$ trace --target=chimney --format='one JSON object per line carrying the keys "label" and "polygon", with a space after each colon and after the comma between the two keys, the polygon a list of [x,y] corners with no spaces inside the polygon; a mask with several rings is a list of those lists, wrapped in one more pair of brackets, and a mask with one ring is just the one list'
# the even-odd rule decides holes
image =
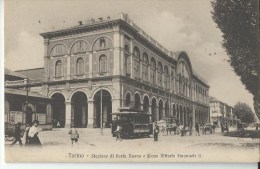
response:
{"label": "chimney", "polygon": [[78,24],[81,25],[82,25],[82,21],[78,21]]}

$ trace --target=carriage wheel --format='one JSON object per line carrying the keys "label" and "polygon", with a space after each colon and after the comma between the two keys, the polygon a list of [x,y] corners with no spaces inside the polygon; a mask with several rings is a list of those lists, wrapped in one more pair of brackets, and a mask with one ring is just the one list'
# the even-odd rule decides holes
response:
{"label": "carriage wheel", "polygon": [[5,135],[5,141],[12,141],[16,138],[13,136],[11,136]]}

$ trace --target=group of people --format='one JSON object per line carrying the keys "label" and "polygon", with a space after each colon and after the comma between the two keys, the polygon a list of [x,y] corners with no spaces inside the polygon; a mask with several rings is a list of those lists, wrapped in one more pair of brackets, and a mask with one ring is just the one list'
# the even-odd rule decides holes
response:
{"label": "group of people", "polygon": [[[167,133],[167,136],[169,132],[171,134],[172,129],[174,131],[174,135],[178,134],[178,135],[180,134],[182,136],[186,135],[186,132],[189,132],[190,137],[192,134],[192,125],[190,124],[185,126],[180,123],[180,124],[175,123],[173,124],[171,125],[173,126],[167,125],[166,130],[162,125],[162,127],[161,131],[164,133],[165,129]],[[160,127],[158,125],[156,121],[154,127],[153,131],[154,137],[154,141],[158,141],[158,136],[160,131]],[[196,136],[200,136],[200,127],[199,123],[196,123],[195,126]]]}
{"label": "group of people", "polygon": [[[24,133],[23,137],[24,143],[24,145],[32,146],[40,146],[42,145],[38,136],[40,129],[38,128],[39,122],[38,120],[34,120],[31,125],[27,124],[26,124]],[[22,146],[23,144],[21,137],[21,123],[17,123],[15,126],[14,136],[14,140],[11,145],[12,146],[19,142],[20,146]],[[79,134],[78,132],[73,125],[72,125],[70,130],[68,134],[72,135],[71,136],[71,143],[73,144],[78,142],[79,138]]]}
{"label": "group of people", "polygon": [[[30,124],[26,124],[25,130],[23,138],[24,138],[24,144],[27,145],[37,146],[41,146],[41,144],[40,140],[38,136],[38,134],[40,131],[39,127],[38,129],[39,122],[38,120],[34,120],[30,126]],[[15,126],[14,136],[15,138],[12,144],[10,145],[12,146],[19,142],[20,146],[24,145],[23,144],[21,138],[21,123],[17,123]]]}

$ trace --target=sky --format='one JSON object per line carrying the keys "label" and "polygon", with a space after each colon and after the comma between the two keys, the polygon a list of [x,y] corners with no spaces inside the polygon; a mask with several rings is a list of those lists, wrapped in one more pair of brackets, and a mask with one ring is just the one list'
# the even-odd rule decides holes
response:
{"label": "sky", "polygon": [[111,19],[121,12],[127,13],[130,19],[161,44],[167,49],[173,51],[186,51],[191,59],[193,71],[207,81],[210,86],[209,93],[212,96],[232,106],[239,101],[247,103],[253,110],[253,97],[246,89],[227,61],[228,57],[225,51],[222,47],[222,34],[212,19],[211,14],[212,7],[209,0],[117,0],[16,0],[6,0],[5,5],[5,67],[13,70],[17,70],[43,67],[44,63],[43,58],[44,51],[43,46],[43,38],[38,34],[40,33],[77,25],[79,21],[87,20],[91,18],[95,18],[111,16]]}

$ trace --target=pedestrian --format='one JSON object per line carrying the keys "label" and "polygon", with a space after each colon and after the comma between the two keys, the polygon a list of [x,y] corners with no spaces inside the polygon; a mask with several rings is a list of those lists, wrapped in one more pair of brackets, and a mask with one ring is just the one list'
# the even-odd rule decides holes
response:
{"label": "pedestrian", "polygon": [[120,141],[122,141],[122,127],[118,122],[116,132],[116,142],[119,138]]}
{"label": "pedestrian", "polygon": [[57,127],[59,130],[60,126],[61,126],[59,120],[57,123]]}
{"label": "pedestrian", "polygon": [[34,120],[31,127],[30,128],[28,132],[28,145],[35,146],[41,146],[41,144],[40,140],[38,136],[40,129],[38,128],[39,122],[38,120]]}
{"label": "pedestrian", "polygon": [[30,128],[30,124],[28,123],[26,123],[25,130],[23,138],[25,143],[23,144],[27,145],[28,143],[28,133]]}
{"label": "pedestrian", "polygon": [[17,143],[18,141],[21,147],[22,146],[21,135],[21,129],[20,128],[21,124],[19,121],[15,126],[15,134],[14,132],[15,139],[11,145],[11,146]]}
{"label": "pedestrian", "polygon": [[53,122],[53,128],[57,127],[56,126],[56,119],[54,117]]}
{"label": "pedestrian", "polygon": [[189,124],[189,134],[191,137],[192,133],[192,126],[193,125]]}
{"label": "pedestrian", "polygon": [[157,124],[157,122],[155,122],[154,131],[154,141],[158,141],[159,127]]}
{"label": "pedestrian", "polygon": [[72,145],[75,143],[73,142],[77,143],[79,139],[79,134],[75,127],[73,126],[75,125],[72,125],[70,130],[68,134],[72,135],[71,136],[71,141]]}
{"label": "pedestrian", "polygon": [[196,136],[198,136],[196,135],[200,136],[199,132],[200,126],[198,122],[195,124]]}
{"label": "pedestrian", "polygon": [[185,131],[185,129],[183,125],[182,126],[182,122],[181,124],[180,122],[179,129],[181,135],[179,136],[183,136]]}
{"label": "pedestrian", "polygon": [[212,133],[215,134],[215,130],[216,126],[214,123],[212,126]]}
{"label": "pedestrian", "polygon": [[171,125],[167,124],[167,129],[166,127],[167,136],[169,132],[171,135]]}

